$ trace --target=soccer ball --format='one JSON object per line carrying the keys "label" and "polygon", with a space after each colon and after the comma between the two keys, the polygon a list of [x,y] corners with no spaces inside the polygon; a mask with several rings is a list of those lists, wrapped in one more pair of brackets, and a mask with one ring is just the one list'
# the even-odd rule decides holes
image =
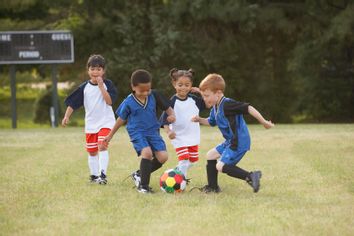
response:
{"label": "soccer ball", "polygon": [[161,175],[160,180],[160,187],[162,191],[169,193],[173,193],[177,192],[178,193],[183,191],[186,187],[186,180],[184,175],[183,174],[183,173],[178,170],[174,169],[168,169]]}

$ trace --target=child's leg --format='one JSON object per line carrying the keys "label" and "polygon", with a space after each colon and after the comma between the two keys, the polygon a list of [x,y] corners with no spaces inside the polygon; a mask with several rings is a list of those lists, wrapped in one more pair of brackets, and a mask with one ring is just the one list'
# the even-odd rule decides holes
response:
{"label": "child's leg", "polygon": [[140,183],[141,187],[147,190],[149,189],[150,178],[152,167],[152,163],[151,158],[152,160],[152,152],[150,147],[146,147],[141,150],[141,154],[140,171],[141,181]]}
{"label": "child's leg", "polygon": [[220,157],[220,153],[214,148],[214,149],[209,150],[207,154],[207,164],[206,168],[207,172],[208,186],[214,189],[217,189],[218,187],[218,172],[216,168],[217,159]]}
{"label": "child's leg", "polygon": [[199,154],[198,152],[199,146],[197,145],[193,146],[188,147],[189,157],[189,161],[187,170],[189,170],[189,168],[190,168],[195,164],[196,164],[199,159]]}
{"label": "child's leg", "polygon": [[90,175],[92,176],[96,176],[98,177],[100,175],[99,170],[99,158],[97,154],[97,152],[89,152],[88,159],[88,164],[90,171]]}
{"label": "child's leg", "polygon": [[98,134],[98,142],[99,156],[100,172],[105,176],[107,175],[107,171],[109,162],[109,154],[107,148],[108,148],[103,141],[105,137],[109,134],[110,130],[111,129],[105,128],[104,128],[100,130]]}
{"label": "child's leg", "polygon": [[97,134],[95,133],[87,133],[86,136],[86,149],[89,155],[88,156],[88,165],[90,170],[91,178],[92,180],[92,177],[97,177],[100,175],[99,172],[99,158],[97,153],[98,149],[97,140]]}
{"label": "child's leg", "polygon": [[190,153],[189,152],[188,147],[178,147],[180,148],[176,148],[176,153],[178,158],[178,162],[177,169],[181,171],[187,179],[187,171],[189,167],[190,163],[189,161],[190,157]]}
{"label": "child's leg", "polygon": [[155,152],[154,157],[152,161],[152,166],[151,173],[157,170],[162,167],[162,165],[166,162],[168,158],[167,153],[166,151],[157,151],[159,152]]}
{"label": "child's leg", "polygon": [[237,178],[244,180],[248,177],[250,173],[236,166],[236,165],[242,158],[245,155],[246,151],[240,152],[236,150],[235,151],[227,147],[222,154],[220,160],[217,164],[217,170],[226,174],[232,177]]}

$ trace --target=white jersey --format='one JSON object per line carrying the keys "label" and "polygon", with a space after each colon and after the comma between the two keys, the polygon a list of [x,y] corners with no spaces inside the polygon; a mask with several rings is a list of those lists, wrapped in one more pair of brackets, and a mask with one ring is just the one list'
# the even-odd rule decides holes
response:
{"label": "white jersey", "polygon": [[[82,84],[65,100],[66,105],[70,106],[74,109],[78,109],[79,107],[84,106],[85,112],[85,133],[98,133],[99,129],[106,128],[112,129],[115,123],[115,118],[112,106],[107,104],[104,99],[100,90],[97,84],[93,84],[89,81],[87,81]],[[112,102],[114,102],[117,96],[117,92],[113,84],[110,80],[104,79],[104,87],[111,96]]]}
{"label": "white jersey", "polygon": [[[187,98],[183,100],[174,95],[171,99],[171,106],[174,110],[176,117],[176,121],[169,125],[171,130],[173,130],[176,134],[176,138],[171,140],[171,142],[174,148],[185,147],[199,145],[200,143],[200,126],[198,122],[192,122],[191,120],[193,116],[199,115],[199,112],[205,108],[205,105],[202,99],[196,96],[189,94]],[[165,113],[163,119],[165,124],[166,115]]]}

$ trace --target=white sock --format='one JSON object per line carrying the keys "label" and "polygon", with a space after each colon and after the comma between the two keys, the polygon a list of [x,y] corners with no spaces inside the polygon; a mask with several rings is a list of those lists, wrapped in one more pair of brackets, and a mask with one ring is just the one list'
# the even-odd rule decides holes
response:
{"label": "white sock", "polygon": [[99,170],[99,161],[97,153],[95,156],[92,156],[88,155],[88,163],[91,175],[98,176],[100,175]]}
{"label": "white sock", "polygon": [[109,155],[108,150],[104,150],[106,151],[99,151],[99,161],[100,171],[102,171],[105,175],[107,174],[107,170],[109,161]]}
{"label": "white sock", "polygon": [[178,167],[177,165],[178,170],[180,170],[184,175],[186,179],[187,177],[187,171],[189,167],[189,160],[182,160],[178,162]]}

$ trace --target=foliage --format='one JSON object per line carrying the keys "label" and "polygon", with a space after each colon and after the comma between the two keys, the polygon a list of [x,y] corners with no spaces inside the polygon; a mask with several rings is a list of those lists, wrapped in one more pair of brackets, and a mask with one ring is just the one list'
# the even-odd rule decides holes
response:
{"label": "foliage", "polygon": [[[195,86],[207,74],[213,72],[222,74],[227,83],[226,95],[241,100],[250,102],[264,114],[276,122],[292,122],[297,117],[303,117],[303,121],[330,122],[354,122],[354,13],[354,2],[346,0],[320,0],[316,1],[302,0],[293,1],[257,0],[203,0],[187,1],[152,0],[126,1],[106,0],[44,1],[34,0],[16,1],[10,4],[0,3],[0,30],[69,29],[75,34],[75,64],[61,66],[60,80],[72,80],[78,83],[86,79],[85,63],[90,54],[99,53],[107,57],[108,65],[107,77],[114,81],[119,90],[119,100],[115,106],[130,92],[129,78],[132,71],[138,68],[145,68],[151,71],[154,77],[153,86],[162,90],[168,96],[174,92],[168,77],[168,72],[172,67],[185,68],[193,68],[196,72]],[[35,66],[44,76],[49,76],[48,70],[39,66]],[[31,70],[33,66],[21,66],[22,70]]]}
{"label": "foliage", "polygon": [[[35,102],[34,117],[33,121],[35,122],[33,123],[46,124],[51,124],[50,109],[53,105],[52,104],[52,87],[50,86],[43,92],[41,96],[39,96]],[[58,105],[59,111],[58,110],[58,115],[59,119],[61,118],[62,114],[59,103]]]}

